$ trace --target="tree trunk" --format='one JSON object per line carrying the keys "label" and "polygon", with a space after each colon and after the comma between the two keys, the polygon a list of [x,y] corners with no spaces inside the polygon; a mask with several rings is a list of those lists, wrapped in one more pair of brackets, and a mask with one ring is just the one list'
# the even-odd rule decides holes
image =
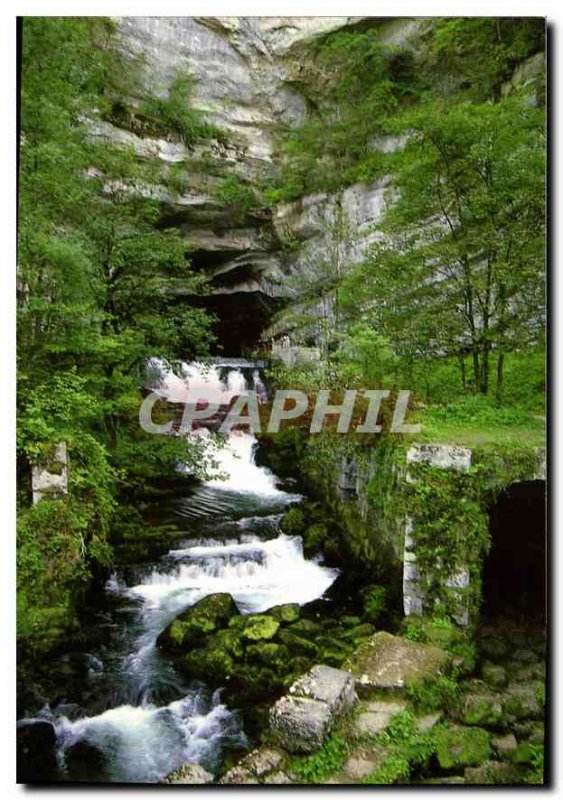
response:
{"label": "tree trunk", "polygon": [[461,374],[461,378],[462,388],[464,392],[467,390],[466,363],[465,365],[465,355],[462,354],[458,357],[459,359],[460,370]]}
{"label": "tree trunk", "polygon": [[483,351],[481,358],[481,365],[479,385],[479,389],[480,393],[486,395],[489,387],[489,364],[490,344],[487,343]]}
{"label": "tree trunk", "polygon": [[474,381],[473,383],[474,387],[473,391],[476,391],[480,384],[481,371],[480,367],[479,354],[476,348],[476,345],[474,345],[472,355],[473,365]]}
{"label": "tree trunk", "polygon": [[502,401],[503,382],[504,376],[503,370],[504,370],[504,353],[499,353],[497,361],[496,377],[495,398],[498,405],[501,405]]}

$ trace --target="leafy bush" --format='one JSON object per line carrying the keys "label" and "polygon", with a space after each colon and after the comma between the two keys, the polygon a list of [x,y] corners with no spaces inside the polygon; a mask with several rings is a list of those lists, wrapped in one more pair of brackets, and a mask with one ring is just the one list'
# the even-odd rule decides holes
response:
{"label": "leafy bush", "polygon": [[366,592],[364,595],[364,616],[375,623],[380,617],[386,606],[387,596],[387,589],[382,586],[375,585],[367,588]]}
{"label": "leafy bush", "polygon": [[251,210],[257,207],[258,202],[251,187],[243,183],[238,176],[231,174],[225,178],[215,191],[217,199],[226,204],[233,215],[234,221],[239,223],[244,221]]}
{"label": "leafy bush", "polygon": [[316,753],[301,759],[294,758],[291,764],[292,770],[303,783],[321,783],[342,767],[349,753],[349,747],[344,738],[339,733],[333,733],[320,749]]}
{"label": "leafy bush", "polygon": [[410,775],[410,767],[408,759],[402,756],[393,756],[383,761],[385,762],[373,772],[362,779],[362,783],[367,784],[379,784],[383,785],[390,784],[399,783],[408,779]]}
{"label": "leafy bush", "polygon": [[460,688],[456,681],[451,678],[440,676],[441,677],[414,685],[407,686],[407,695],[413,704],[414,708],[420,711],[429,712],[444,709],[448,711],[453,711],[458,707],[461,695]]}
{"label": "leafy bush", "polygon": [[193,108],[191,104],[192,90],[192,81],[187,75],[178,74],[169,88],[167,96],[163,97],[152,96],[143,100],[139,106],[138,115],[142,121],[144,130],[148,135],[165,136],[173,135],[186,144],[190,144],[200,138],[210,138],[219,136],[215,127],[205,122],[201,113]]}

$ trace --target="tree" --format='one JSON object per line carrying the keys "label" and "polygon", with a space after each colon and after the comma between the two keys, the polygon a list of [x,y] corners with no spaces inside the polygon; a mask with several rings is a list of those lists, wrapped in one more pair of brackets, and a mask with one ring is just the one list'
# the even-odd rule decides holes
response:
{"label": "tree", "polygon": [[363,268],[350,283],[369,301],[374,326],[396,343],[397,351],[406,358],[456,357],[464,367],[466,355],[471,358],[474,387],[484,394],[488,392],[491,353],[497,354],[497,396],[501,395],[505,354],[536,342],[544,322],[544,140],[542,111],[514,97],[497,104],[445,106],[434,104],[419,108],[402,121],[411,130],[407,146],[395,158],[399,200],[387,213],[387,240],[373,249]]}
{"label": "tree", "polygon": [[511,77],[516,66],[534,53],[545,50],[545,19],[541,17],[474,17],[440,18],[433,29],[430,50],[441,71],[449,71],[477,101],[490,100],[497,102],[501,99],[503,86]]}
{"label": "tree", "polygon": [[[102,18],[25,18],[23,28],[18,254],[18,370],[19,580],[22,615],[19,621],[23,632],[45,634],[45,626],[71,615],[73,584],[87,577],[97,565],[107,566],[112,553],[106,540],[118,521],[118,500],[143,491],[153,479],[173,474],[180,459],[205,475],[206,461],[199,447],[180,438],[149,436],[139,428],[138,413],[147,357],[186,358],[205,351],[211,339],[209,315],[176,300],[174,288],[178,280],[196,294],[203,281],[190,270],[186,243],[178,231],[159,229],[159,200],[163,179],[158,165],[138,158],[133,151],[90,136],[92,124],[100,118],[110,118],[133,97],[151,111],[151,126],[159,114],[161,127],[183,140],[209,132],[192,108],[180,108],[190,87],[177,79],[168,98],[148,98],[141,88],[140,63],[125,57],[117,44],[113,22]],[[29,508],[30,465],[48,460],[54,444],[65,440],[70,459],[68,500],[47,500]]]}

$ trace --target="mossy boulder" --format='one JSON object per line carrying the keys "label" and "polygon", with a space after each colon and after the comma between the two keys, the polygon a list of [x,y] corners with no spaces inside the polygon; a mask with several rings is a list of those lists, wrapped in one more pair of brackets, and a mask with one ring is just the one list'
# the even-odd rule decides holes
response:
{"label": "mossy boulder", "polygon": [[268,615],[283,624],[290,624],[299,620],[300,614],[300,608],[298,604],[294,603],[292,604],[287,604],[276,606],[268,610]]}
{"label": "mossy boulder", "polygon": [[363,623],[344,632],[343,637],[347,640],[356,641],[365,639],[375,633],[375,627],[369,623]]}
{"label": "mossy boulder", "polygon": [[439,764],[444,769],[450,769],[461,766],[477,766],[488,759],[491,754],[490,735],[486,730],[476,727],[453,726],[441,730],[436,735],[436,752]]}
{"label": "mossy boulder", "polygon": [[226,626],[231,618],[239,613],[231,595],[226,593],[217,593],[203,598],[177,617],[160,635],[157,644],[165,650],[178,651],[185,651],[202,644],[205,637]]}
{"label": "mossy boulder", "polygon": [[344,626],[348,628],[352,628],[358,625],[362,624],[362,620],[359,616],[349,615],[345,615],[340,619],[340,623]]}
{"label": "mossy boulder", "polygon": [[289,626],[289,630],[296,635],[308,637],[311,636],[316,636],[322,629],[322,625],[310,619],[301,619]]}
{"label": "mossy boulder", "polygon": [[352,649],[352,645],[335,638],[324,636],[315,640],[319,655],[319,661],[330,666],[336,667],[340,667],[343,662],[350,654]]}
{"label": "mossy boulder", "polygon": [[282,644],[277,644],[273,642],[261,642],[254,644],[247,645],[246,654],[247,658],[251,663],[255,662],[264,664],[274,667],[282,672],[286,672],[289,662],[289,650]]}
{"label": "mossy boulder", "polygon": [[165,777],[161,782],[163,784],[184,785],[193,784],[197,785],[211,783],[213,780],[213,775],[197,764],[191,763],[187,763]]}
{"label": "mossy boulder", "polygon": [[323,523],[314,523],[306,528],[303,534],[304,551],[306,555],[310,555],[316,552],[325,542],[328,536],[328,527]]}
{"label": "mossy boulder", "polygon": [[503,666],[489,662],[485,662],[482,667],[481,672],[484,681],[493,688],[500,689],[505,687],[508,682],[508,677],[506,669]]}
{"label": "mossy boulder", "polygon": [[231,655],[221,648],[204,647],[206,648],[195,649],[186,656],[183,664],[186,674],[193,679],[204,680],[212,680],[221,682],[230,680],[235,670],[235,662]]}
{"label": "mossy boulder", "polygon": [[467,767],[464,774],[465,784],[486,785],[510,785],[522,783],[522,777],[518,770],[508,764],[497,761],[486,761],[478,767]]}
{"label": "mossy boulder", "polygon": [[280,625],[279,621],[270,616],[264,615],[250,615],[246,617],[245,623],[242,629],[242,636],[245,640],[252,641],[269,640],[275,637]]}
{"label": "mossy boulder", "polygon": [[359,646],[345,663],[343,669],[350,671],[356,679],[357,691],[367,697],[381,690],[396,690],[416,685],[446,672],[450,665],[450,657],[446,652],[437,647],[413,642],[383,631],[377,633]]}
{"label": "mossy boulder", "polygon": [[468,694],[464,700],[462,716],[462,721],[468,725],[474,725],[497,726],[503,718],[502,699],[498,694]]}
{"label": "mossy boulder", "polygon": [[236,659],[242,659],[245,651],[244,644],[240,632],[229,628],[225,628],[212,635],[206,643],[206,646],[218,649],[224,649]]}
{"label": "mossy boulder", "polygon": [[284,643],[292,655],[303,655],[313,658],[316,656],[317,650],[316,645],[304,638],[293,633],[288,629],[285,630],[282,630],[279,636],[280,641]]}
{"label": "mossy boulder", "polygon": [[542,683],[533,682],[528,684],[510,684],[505,691],[503,708],[506,714],[511,718],[516,720],[525,719],[540,719],[543,713],[543,695],[544,687]]}
{"label": "mossy boulder", "polygon": [[518,744],[514,751],[510,755],[510,760],[516,764],[527,765],[532,765],[537,754],[538,747],[530,742],[523,742]]}

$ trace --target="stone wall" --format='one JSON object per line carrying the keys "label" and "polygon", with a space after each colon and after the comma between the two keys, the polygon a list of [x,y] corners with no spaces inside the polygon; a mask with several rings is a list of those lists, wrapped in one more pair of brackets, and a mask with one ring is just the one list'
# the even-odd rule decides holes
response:
{"label": "stone wall", "polygon": [[[417,561],[416,545],[413,535],[413,521],[407,517],[404,524],[405,528],[403,562],[403,606],[405,617],[414,614],[419,615],[433,612],[423,585],[430,576],[421,574]],[[407,466],[406,481],[412,480],[408,472],[408,464],[423,463],[440,469],[466,471],[472,466],[472,451],[468,448],[442,444],[417,444],[408,449],[406,457]],[[457,597],[455,615],[456,622],[465,628],[472,620],[466,591],[471,585],[470,569],[466,566],[444,577],[444,584],[451,597]],[[546,459],[545,448],[536,448],[536,467],[534,473],[529,475],[526,479],[546,479]]]}

